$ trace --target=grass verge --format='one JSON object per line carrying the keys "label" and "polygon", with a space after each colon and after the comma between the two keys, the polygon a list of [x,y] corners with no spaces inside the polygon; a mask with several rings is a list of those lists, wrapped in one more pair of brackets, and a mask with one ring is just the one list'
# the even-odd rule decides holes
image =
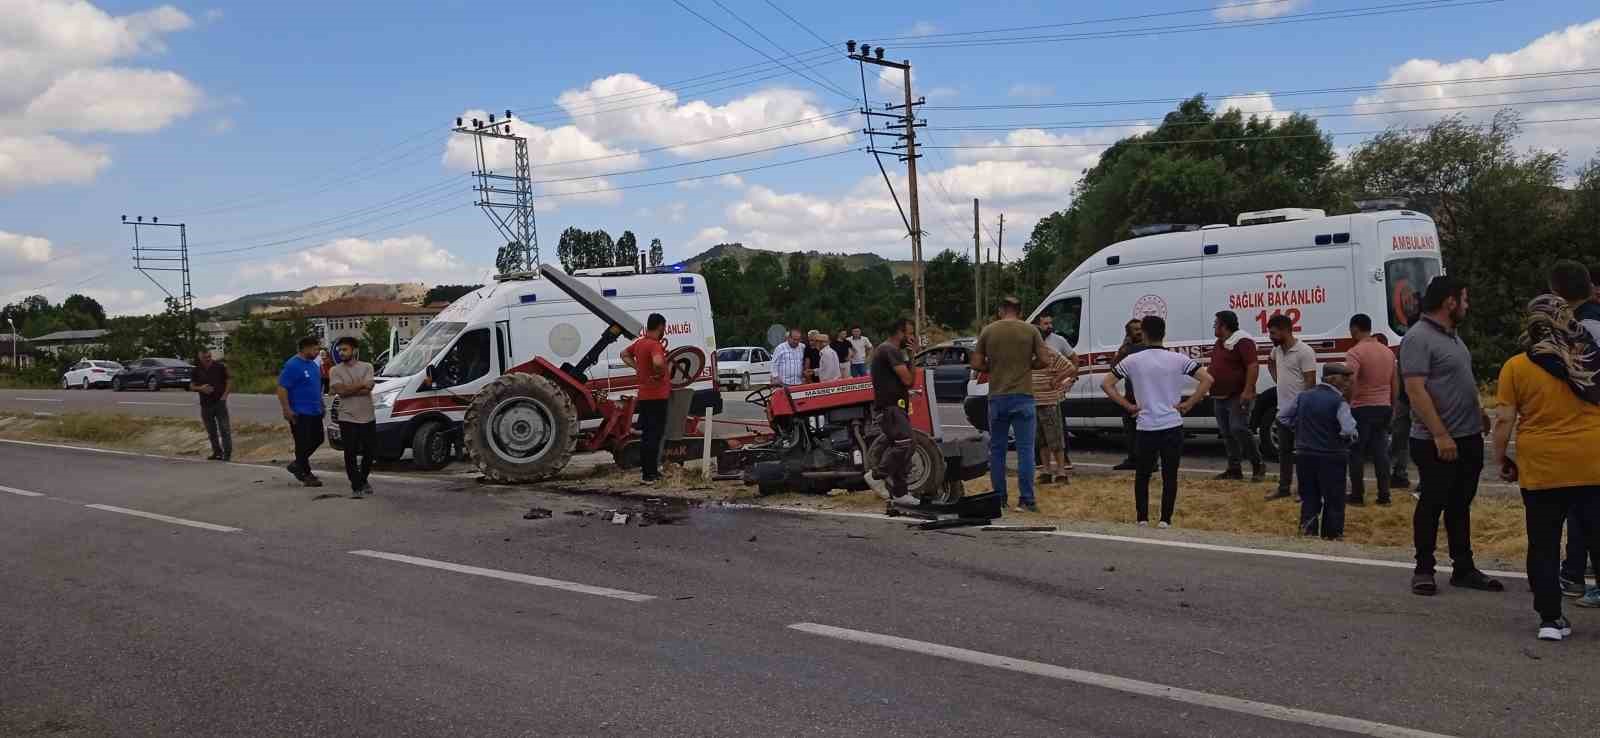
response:
{"label": "grass verge", "polygon": [[[56,416],[38,416],[20,413],[0,413],[0,437],[20,440],[53,441],[177,456],[207,456],[211,451],[203,425],[197,420],[102,413],[68,413]],[[246,423],[232,425],[234,459],[238,461],[263,461],[292,456],[292,443],[282,426]]]}

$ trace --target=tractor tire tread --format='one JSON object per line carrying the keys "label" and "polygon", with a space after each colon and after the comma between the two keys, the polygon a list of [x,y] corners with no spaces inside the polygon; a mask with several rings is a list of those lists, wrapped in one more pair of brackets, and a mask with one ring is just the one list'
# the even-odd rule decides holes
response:
{"label": "tractor tire tread", "polygon": [[[468,406],[463,419],[463,439],[470,458],[474,460],[481,474],[490,482],[501,484],[513,484],[543,481],[556,475],[570,462],[579,434],[577,412],[570,396],[553,382],[540,376],[518,372],[504,375],[484,387]],[[516,396],[529,397],[546,405],[557,418],[555,448],[536,462],[523,466],[514,466],[503,462],[489,445],[482,415],[499,403]]]}

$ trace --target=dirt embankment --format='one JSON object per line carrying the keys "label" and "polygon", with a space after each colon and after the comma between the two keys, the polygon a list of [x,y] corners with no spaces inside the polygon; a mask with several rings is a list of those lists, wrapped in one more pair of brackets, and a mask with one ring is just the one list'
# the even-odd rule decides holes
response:
{"label": "dirt embankment", "polygon": [[[36,416],[18,413],[0,413],[0,438],[66,443],[173,456],[206,456],[212,453],[203,427],[198,420],[91,413],[72,413],[55,416]],[[264,462],[293,456],[293,445],[285,428],[279,425],[235,424],[232,429],[235,462]]]}

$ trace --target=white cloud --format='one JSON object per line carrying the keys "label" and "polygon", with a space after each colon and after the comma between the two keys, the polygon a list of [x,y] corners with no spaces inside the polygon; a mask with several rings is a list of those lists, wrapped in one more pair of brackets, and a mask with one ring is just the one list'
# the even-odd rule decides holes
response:
{"label": "white cloud", "polygon": [[[572,125],[546,128],[513,118],[510,125],[512,133],[527,138],[530,161],[537,167],[531,171],[538,190],[545,193],[574,193],[605,189],[612,186],[609,180],[594,175],[640,167],[645,159],[636,153],[604,144]],[[456,134],[448,140],[443,157],[444,166],[461,171],[472,171],[477,167],[474,143],[470,135]],[[501,139],[486,139],[484,144],[490,169],[510,170],[514,163],[514,143]],[[618,192],[583,195],[572,199],[596,202],[614,202],[621,198]],[[459,116],[465,121],[488,119],[488,111],[468,109]],[[496,126],[506,126],[497,115]]]}
{"label": "white cloud", "polygon": [[1285,111],[1278,108],[1275,101],[1269,93],[1262,91],[1226,97],[1219,100],[1215,103],[1215,109],[1220,112],[1225,112],[1231,109],[1238,110],[1247,118],[1254,114],[1263,118],[1271,118],[1282,119],[1288,117],[1291,111]]}
{"label": "white cloud", "polygon": [[1010,97],[1034,100],[1048,98],[1054,95],[1055,91],[1053,87],[1045,84],[1023,83],[1012,84],[1007,93]]}
{"label": "white cloud", "polygon": [[714,245],[727,242],[729,231],[725,228],[718,226],[700,228],[685,246],[692,251],[699,251]]}
{"label": "white cloud", "polygon": [[465,283],[481,274],[481,267],[470,264],[453,252],[437,245],[427,236],[415,234],[377,240],[348,238],[331,241],[323,245],[263,263],[254,263],[240,268],[236,275],[235,284],[261,285],[264,281],[274,287],[303,287],[315,284],[344,284],[360,282],[398,282]]}
{"label": "white cloud", "polygon": [[[1402,112],[1411,108],[1495,105],[1459,111],[1472,121],[1488,119],[1502,106],[1515,106],[1526,120],[1557,119],[1600,116],[1600,105],[1595,102],[1561,102],[1521,105],[1524,101],[1558,99],[1578,94],[1545,92],[1517,94],[1513,91],[1530,87],[1526,81],[1427,85],[1385,90],[1358,98],[1361,111],[1396,111],[1386,117],[1389,124],[1424,125],[1451,113],[1445,110]],[[1492,54],[1481,59],[1462,59],[1450,62],[1427,59],[1414,59],[1392,68],[1383,85],[1574,70],[1600,66],[1600,19],[1551,32],[1514,51]],[[1567,150],[1573,161],[1582,161],[1595,153],[1595,120],[1564,123],[1527,125],[1517,145]],[[1504,91],[1503,95],[1481,96]]]}
{"label": "white cloud", "polygon": [[1272,18],[1287,14],[1308,4],[1307,0],[1221,0],[1212,12],[1216,19],[1224,21],[1242,21]]}
{"label": "white cloud", "polygon": [[0,230],[0,264],[10,268],[22,267],[47,263],[52,256],[52,242],[46,238]]}
{"label": "white cloud", "polygon": [[920,37],[932,35],[939,32],[938,27],[931,22],[924,20],[919,20],[913,24],[910,28],[900,34],[901,36]]}
{"label": "white cloud", "polygon": [[118,59],[162,53],[164,36],[193,27],[193,19],[170,4],[115,17],[84,0],[0,0],[0,70],[0,158],[0,191],[57,183],[77,183],[91,180],[111,161],[105,149],[68,141],[52,134],[62,131],[150,132],[194,112],[202,93],[186,79],[172,72],[107,66]]}

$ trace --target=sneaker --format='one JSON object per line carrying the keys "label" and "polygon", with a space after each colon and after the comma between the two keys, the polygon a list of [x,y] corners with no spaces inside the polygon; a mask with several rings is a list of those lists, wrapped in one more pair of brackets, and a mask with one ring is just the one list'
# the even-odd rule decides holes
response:
{"label": "sneaker", "polygon": [[212,461],[223,460],[223,455],[216,453],[214,453],[207,457],[206,456],[206,460]]}
{"label": "sneaker", "polygon": [[1022,502],[1019,502],[1018,507],[1019,510],[1032,513],[1039,513],[1040,511],[1035,501],[1026,501]]}
{"label": "sneaker", "polygon": [[1421,497],[1421,493],[1417,491],[1412,491],[1410,494],[1414,500],[1420,501]]}
{"label": "sneaker", "polygon": [[1147,528],[1149,525],[1149,521],[1145,520],[1137,521],[1137,527],[1143,528]]}
{"label": "sneaker", "polygon": [[352,491],[351,496],[352,499],[363,499],[365,496],[365,492],[363,488],[357,488]]}
{"label": "sneaker", "polygon": [[1580,581],[1574,581],[1562,575],[1560,579],[1561,590],[1564,596],[1575,598],[1583,597],[1586,593],[1586,589],[1584,583]]}
{"label": "sneaker", "polygon": [[291,462],[284,467],[295,479],[303,481],[305,476],[297,464],[293,462]]}
{"label": "sneaker", "polygon": [[308,474],[300,479],[301,483],[306,487],[322,487],[323,483],[320,479],[313,475]]}
{"label": "sneaker", "polygon": [[1546,620],[1542,621],[1537,633],[1538,640],[1549,641],[1560,641],[1573,633],[1570,623],[1564,616],[1556,620]]}
{"label": "sneaker", "polygon": [[1485,591],[1499,592],[1504,590],[1503,584],[1480,571],[1475,569],[1470,569],[1463,571],[1459,570],[1452,574],[1450,581],[1451,586],[1474,589]]}
{"label": "sneaker", "polygon": [[1112,469],[1116,471],[1128,471],[1137,469],[1137,463],[1132,459],[1125,459],[1112,467]]}
{"label": "sneaker", "polygon": [[1406,475],[1391,475],[1391,488],[1396,489],[1410,489],[1412,483]]}
{"label": "sneaker", "polygon": [[1214,476],[1214,480],[1243,480],[1243,474],[1241,469],[1237,468],[1229,468],[1229,469]]}
{"label": "sneaker", "polygon": [[1363,497],[1359,497],[1352,495],[1346,496],[1346,504],[1350,506],[1354,506],[1358,507],[1365,506],[1365,502]]}
{"label": "sneaker", "polygon": [[1267,501],[1290,498],[1292,495],[1291,491],[1280,489],[1269,493],[1263,498]]}
{"label": "sneaker", "polygon": [[1251,482],[1256,483],[1262,483],[1267,481],[1267,474],[1266,465],[1257,463],[1253,465],[1252,471]]}
{"label": "sneaker", "polygon": [[1171,522],[1163,520],[1158,523],[1157,527],[1161,529],[1166,529],[1171,528]]}
{"label": "sneaker", "polygon": [[1437,594],[1438,590],[1433,573],[1415,573],[1411,580],[1411,590],[1413,594],[1424,596],[1432,596]]}
{"label": "sneaker", "polygon": [[1600,608],[1600,586],[1592,586],[1587,588],[1584,596],[1574,601],[1575,606],[1587,608]]}
{"label": "sneaker", "polygon": [[1376,501],[1376,505],[1386,507],[1391,505],[1392,501],[1390,497],[1379,497]]}
{"label": "sneaker", "polygon": [[906,494],[892,498],[891,501],[894,505],[904,507],[915,507],[921,504],[921,499],[911,494]]}
{"label": "sneaker", "polygon": [[868,487],[878,495],[881,500],[889,500],[891,495],[885,480],[877,476],[876,471],[868,471],[864,476],[864,480]]}

